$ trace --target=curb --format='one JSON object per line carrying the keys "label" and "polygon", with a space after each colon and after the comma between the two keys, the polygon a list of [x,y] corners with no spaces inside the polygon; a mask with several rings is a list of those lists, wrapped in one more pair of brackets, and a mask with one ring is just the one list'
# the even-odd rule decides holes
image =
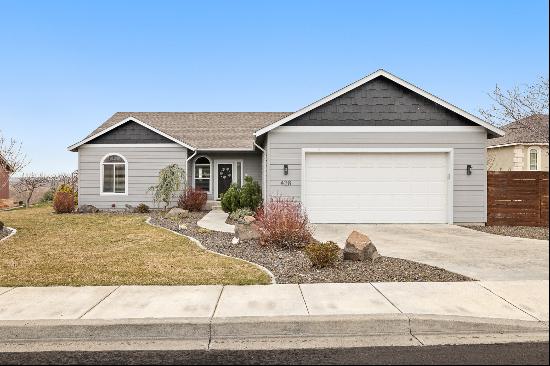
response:
{"label": "curb", "polygon": [[178,232],[172,230],[156,224],[151,223],[151,217],[146,218],[146,223],[154,227],[157,227],[168,231],[172,233],[186,238],[196,244],[198,247],[207,252],[218,255],[220,256],[237,260],[250,264],[263,271],[267,273],[271,280],[271,284],[276,284],[276,280],[274,274],[266,268],[256,263],[248,261],[244,259],[236,257],[231,256],[217,252],[211,250],[202,245],[200,241],[197,239]]}
{"label": "curb", "polygon": [[8,239],[17,233],[17,230],[14,228],[9,227],[5,226],[5,228],[11,231],[10,234],[9,234],[5,237],[0,239],[0,243],[1,242]]}
{"label": "curb", "polygon": [[515,320],[404,314],[385,314],[379,315],[258,317],[212,318],[123,319],[113,320],[46,320],[24,321],[0,321],[0,352],[30,352],[34,350],[92,350],[147,349],[153,347],[158,350],[165,349],[198,349],[202,350],[219,349],[229,350],[248,349],[283,349],[336,347],[425,346],[449,344],[532,342],[548,342],[548,325],[541,322]]}

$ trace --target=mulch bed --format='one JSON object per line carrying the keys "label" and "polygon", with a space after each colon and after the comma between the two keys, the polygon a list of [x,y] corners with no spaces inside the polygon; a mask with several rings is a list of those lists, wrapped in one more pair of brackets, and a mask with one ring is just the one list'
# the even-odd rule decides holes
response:
{"label": "mulch bed", "polygon": [[549,228],[547,227],[512,226],[465,226],[464,227],[475,230],[491,234],[508,236],[526,238],[544,240],[549,240]]}
{"label": "mulch bed", "polygon": [[302,250],[291,250],[274,247],[261,246],[257,240],[242,241],[235,245],[231,243],[234,234],[209,231],[200,228],[195,224],[206,212],[190,213],[188,217],[180,221],[188,227],[184,230],[180,229],[178,223],[170,219],[164,218],[158,214],[153,214],[152,223],[198,239],[207,248],[216,252],[254,262],[270,270],[274,275],[277,283],[321,283],[354,282],[444,282],[471,281],[471,278],[439,268],[403,259],[388,257],[382,257],[373,264],[369,262],[343,261],[341,251],[340,258],[335,267],[323,268],[312,268],[309,260]]}

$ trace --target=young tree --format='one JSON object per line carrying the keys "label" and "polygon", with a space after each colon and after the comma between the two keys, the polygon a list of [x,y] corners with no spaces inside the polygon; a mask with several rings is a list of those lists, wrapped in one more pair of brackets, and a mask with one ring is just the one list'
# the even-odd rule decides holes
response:
{"label": "young tree", "polygon": [[[3,136],[2,131],[0,131],[0,171],[7,171],[8,175],[12,175],[16,173],[21,171],[24,167],[28,165],[29,161],[23,151],[21,143],[14,139],[8,139]],[[9,184],[9,178],[8,182],[2,183],[0,181],[0,188],[3,188],[3,184]]]}
{"label": "young tree", "polygon": [[50,184],[51,178],[48,177],[41,174],[23,174],[17,181],[14,185],[14,189],[15,189],[17,193],[24,194],[26,195],[26,207],[28,208],[30,204],[30,201],[35,190],[41,187],[48,186],[46,185]]}
{"label": "young tree", "polygon": [[153,191],[153,199],[155,203],[159,204],[160,202],[164,203],[164,209],[166,209],[177,193],[185,183],[185,171],[176,164],[172,164],[160,170],[158,184],[149,188],[149,191]]}
{"label": "young tree", "polygon": [[549,81],[548,77],[540,77],[537,81],[529,85],[517,86],[509,90],[503,90],[497,85],[489,95],[494,102],[492,106],[486,109],[480,109],[480,114],[489,122],[497,126],[501,126],[513,122],[517,122],[534,133],[543,142],[549,142],[548,129],[544,128],[542,122],[548,120],[549,106]]}

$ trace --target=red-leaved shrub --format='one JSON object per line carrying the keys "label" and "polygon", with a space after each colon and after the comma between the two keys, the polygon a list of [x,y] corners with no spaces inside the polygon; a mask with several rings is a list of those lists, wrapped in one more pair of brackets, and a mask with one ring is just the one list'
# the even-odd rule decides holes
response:
{"label": "red-leaved shrub", "polygon": [[69,213],[73,212],[75,207],[75,203],[74,194],[69,192],[57,191],[54,197],[53,206],[56,213]]}
{"label": "red-leaved shrub", "polygon": [[309,227],[309,222],[307,216],[300,203],[291,200],[287,200],[280,198],[274,198],[261,209],[259,209],[256,215],[257,221],[257,225],[260,236],[260,243],[263,245],[275,245],[288,248],[299,248],[304,246],[309,243],[312,237]]}
{"label": "red-leaved shrub", "polygon": [[200,211],[205,204],[207,200],[207,193],[199,188],[188,187],[179,198],[178,207],[191,211]]}

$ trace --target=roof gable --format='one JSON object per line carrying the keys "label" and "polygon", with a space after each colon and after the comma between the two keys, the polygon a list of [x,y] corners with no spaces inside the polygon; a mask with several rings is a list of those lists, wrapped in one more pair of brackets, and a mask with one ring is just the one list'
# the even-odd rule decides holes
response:
{"label": "roof gable", "polygon": [[173,141],[130,119],[129,121],[87,142],[90,144],[120,144],[139,143],[143,144],[162,143],[173,143]]}
{"label": "roof gable", "polygon": [[381,77],[385,78],[418,95],[471,122],[484,127],[494,136],[503,136],[505,132],[498,128],[461,109],[401,79],[383,70],[379,70],[323,98],[278,121],[270,125],[255,132],[255,136],[260,136],[280,126],[298,118],[342,96],[345,98],[346,94],[377,78]]}

